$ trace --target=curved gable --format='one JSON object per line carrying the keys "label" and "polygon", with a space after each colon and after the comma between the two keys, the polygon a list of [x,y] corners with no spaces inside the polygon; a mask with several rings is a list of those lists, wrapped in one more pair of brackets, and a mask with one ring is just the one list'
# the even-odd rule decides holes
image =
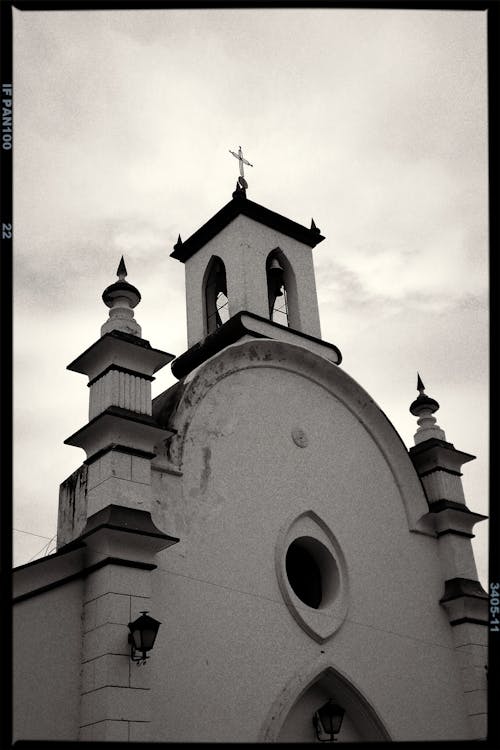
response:
{"label": "curved gable", "polygon": [[230,346],[190,373],[183,381],[182,394],[176,405],[175,412],[168,416],[168,426],[178,432],[170,441],[169,450],[170,459],[178,469],[182,468],[185,446],[185,436],[198,408],[210,390],[232,375],[251,370],[271,370],[291,373],[322,388],[342,405],[364,428],[383,455],[398,488],[410,529],[435,536],[432,527],[427,519],[428,507],[419,479],[410,460],[405,446],[392,424],[370,396],[349,375],[326,359],[295,345],[267,339],[258,339]]}

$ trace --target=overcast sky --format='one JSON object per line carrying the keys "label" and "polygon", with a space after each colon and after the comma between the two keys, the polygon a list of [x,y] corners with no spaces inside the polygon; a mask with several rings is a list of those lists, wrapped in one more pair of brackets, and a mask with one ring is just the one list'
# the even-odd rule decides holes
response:
{"label": "overcast sky", "polygon": [[[238,174],[238,163],[227,151],[241,146],[254,167],[246,170],[249,198],[308,227],[313,216],[326,239],[313,250],[323,338],[341,348],[344,369],[370,393],[410,447],[417,424],[407,409],[416,396],[416,374],[419,370],[429,395],[440,401],[436,419],[456,448],[478,456],[462,470],[467,502],[471,510],[488,514],[488,361],[486,12],[322,9],[187,10],[14,12],[15,148],[14,152],[15,528],[48,538],[14,533],[15,565],[35,557],[56,532],[59,486],[86,458],[82,450],[62,443],[88,420],[88,379],[64,368],[98,338],[108,312],[100,295],[114,279],[120,256],[124,254],[130,280],[143,294],[135,315],[151,345],[179,356],[187,347],[183,264],[168,257],[179,233],[185,239],[231,199]],[[480,579],[487,582],[487,523],[481,523],[473,541]],[[153,384],[153,396],[175,382],[168,365]]]}

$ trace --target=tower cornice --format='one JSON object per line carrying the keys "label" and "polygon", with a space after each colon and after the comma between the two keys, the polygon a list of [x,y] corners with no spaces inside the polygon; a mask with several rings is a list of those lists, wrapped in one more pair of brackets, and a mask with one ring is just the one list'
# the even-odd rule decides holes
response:
{"label": "tower cornice", "polygon": [[266,226],[307,245],[312,248],[325,239],[315,225],[308,228],[247,198],[232,197],[234,198],[230,201],[185,241],[178,240],[170,256],[184,263],[195,253],[239,215],[242,214]]}
{"label": "tower cornice", "polygon": [[338,366],[342,360],[341,352],[335,345],[318,338],[293,329],[262,317],[248,311],[241,311],[229,319],[226,323],[175,359],[171,366],[173,375],[180,379],[220,351],[245,337],[260,338],[270,338],[298,345],[324,357]]}
{"label": "tower cornice", "polygon": [[477,458],[474,455],[458,450],[451,443],[435,438],[430,438],[409,448],[410,457],[419,475],[434,469],[439,469],[443,471],[459,472],[462,465]]}
{"label": "tower cornice", "polygon": [[66,444],[82,448],[87,454],[87,459],[112,444],[122,444],[126,447],[135,448],[145,452],[151,452],[155,444],[160,440],[164,440],[172,435],[172,431],[160,427],[150,415],[137,413],[133,411],[114,406],[109,406],[63,442]]}
{"label": "tower cornice", "polygon": [[150,376],[172,360],[174,355],[152,347],[148,341],[139,337],[119,331],[114,330],[104,334],[78,357],[66,367],[69,370],[88,375],[90,379],[102,374],[111,364],[119,364],[134,369],[139,370],[146,375]]}

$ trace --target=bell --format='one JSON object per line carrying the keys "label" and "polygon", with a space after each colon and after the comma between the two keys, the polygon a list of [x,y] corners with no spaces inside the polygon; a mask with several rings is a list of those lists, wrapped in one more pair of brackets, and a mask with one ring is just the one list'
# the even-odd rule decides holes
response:
{"label": "bell", "polygon": [[283,285],[283,269],[280,264],[278,259],[276,257],[272,259],[270,264],[268,268],[268,272],[273,282],[274,290],[273,289],[275,298],[279,296],[283,296],[283,293],[281,289]]}
{"label": "bell", "polygon": [[226,275],[224,269],[217,269],[216,274],[216,280],[215,280],[217,292],[221,292],[227,296]]}
{"label": "bell", "polygon": [[273,258],[269,266],[269,272],[275,273],[278,272],[283,272],[283,268],[281,267],[278,259],[277,258]]}

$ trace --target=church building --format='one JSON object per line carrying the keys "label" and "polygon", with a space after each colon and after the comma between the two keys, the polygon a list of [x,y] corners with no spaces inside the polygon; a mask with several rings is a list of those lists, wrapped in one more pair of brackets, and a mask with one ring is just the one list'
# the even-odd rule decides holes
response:
{"label": "church building", "polygon": [[[426,393],[421,378],[410,411],[416,418],[415,444],[408,449],[381,409],[343,367],[340,349],[321,338],[313,259],[313,248],[324,239],[314,220],[308,228],[251,200],[242,172],[231,200],[186,240],[178,239],[170,256],[185,267],[188,350],[176,357],[150,345],[134,316],[141,294],[128,280],[123,257],[115,280],[101,295],[110,312],[99,336],[67,368],[88,377],[89,419],[64,442],[85,451],[84,463],[60,486],[57,552],[14,570],[14,739],[103,741],[220,742],[418,741],[484,739],[486,735],[487,596],[479,582],[471,544],[473,525],[486,518],[467,506],[461,482],[461,466],[475,457],[454,447],[435,420],[439,404]],[[152,400],[154,374],[169,363],[178,382]]]}

